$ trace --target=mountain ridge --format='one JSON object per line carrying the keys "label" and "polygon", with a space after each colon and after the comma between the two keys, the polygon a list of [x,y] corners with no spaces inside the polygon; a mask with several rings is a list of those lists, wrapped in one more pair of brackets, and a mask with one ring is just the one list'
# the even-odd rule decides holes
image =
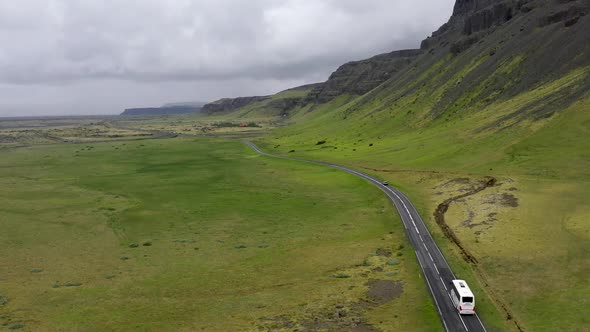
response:
{"label": "mountain ridge", "polygon": [[[460,100],[469,89],[480,88],[471,99],[479,99],[488,105],[502,98],[511,98],[549,80],[566,75],[577,68],[590,66],[590,33],[590,24],[586,15],[590,10],[590,3],[578,0],[458,0],[448,21],[421,42],[421,49],[393,51],[362,60],[349,62],[336,69],[325,82],[314,87],[303,101],[291,104],[293,108],[314,105],[311,109],[343,96],[360,99],[345,113],[354,113],[354,109],[363,105],[362,100],[370,100],[381,90],[394,90],[403,96],[417,90],[416,82],[423,84],[428,77],[420,77],[437,65],[444,71],[432,89],[439,90],[452,79],[458,80],[456,86],[447,87],[435,104],[430,106],[432,119],[438,118],[449,111],[456,112],[456,105],[462,107],[476,107],[474,103]],[[235,99],[223,99],[222,105],[232,104],[228,107],[204,106],[209,114],[221,111],[230,113],[255,102],[269,99],[270,96],[258,97],[242,97]],[[560,92],[563,96],[553,98],[564,103],[576,100],[588,90],[590,83],[585,78],[580,87]],[[555,112],[557,108],[531,104],[524,106],[536,111],[522,111],[533,117],[542,118]],[[393,100],[383,108],[388,108],[396,103],[391,97],[384,96],[380,98]],[[494,77],[481,86],[481,77]],[[459,73],[467,68],[471,69],[457,79]],[[473,63],[474,58],[480,62]]]}

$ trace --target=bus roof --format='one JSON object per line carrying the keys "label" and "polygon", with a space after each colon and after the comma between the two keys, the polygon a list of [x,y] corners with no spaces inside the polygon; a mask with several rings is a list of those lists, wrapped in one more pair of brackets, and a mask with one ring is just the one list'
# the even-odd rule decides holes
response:
{"label": "bus roof", "polygon": [[452,282],[459,293],[460,297],[473,297],[473,294],[470,289],[466,282],[463,280],[452,280]]}

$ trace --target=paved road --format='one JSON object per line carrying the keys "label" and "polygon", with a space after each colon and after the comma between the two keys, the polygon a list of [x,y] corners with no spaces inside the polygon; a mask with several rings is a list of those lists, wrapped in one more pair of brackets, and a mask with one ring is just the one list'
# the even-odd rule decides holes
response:
{"label": "paved road", "polygon": [[[272,155],[261,150],[251,142],[244,142],[258,153],[272,157],[322,165],[342,170],[367,180],[384,191],[394,204],[398,211],[425,277],[431,294],[433,298],[445,329],[450,332],[461,331],[487,331],[478,315],[466,316],[459,315],[451,301],[448,286],[451,280],[456,278],[445,259],[442,253],[434,241],[417,211],[406,196],[394,187],[382,185],[380,180],[349,168],[329,163]],[[477,305],[477,293],[475,296]]]}

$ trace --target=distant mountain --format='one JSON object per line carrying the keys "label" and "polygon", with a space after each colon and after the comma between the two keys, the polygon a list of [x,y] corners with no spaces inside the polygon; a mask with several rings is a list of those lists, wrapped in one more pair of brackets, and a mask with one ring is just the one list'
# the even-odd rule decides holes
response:
{"label": "distant mountain", "polygon": [[202,102],[186,102],[184,103],[169,103],[159,107],[132,108],[126,109],[119,115],[124,116],[166,115],[179,114],[184,114],[197,113],[201,112],[202,108],[206,103]]}

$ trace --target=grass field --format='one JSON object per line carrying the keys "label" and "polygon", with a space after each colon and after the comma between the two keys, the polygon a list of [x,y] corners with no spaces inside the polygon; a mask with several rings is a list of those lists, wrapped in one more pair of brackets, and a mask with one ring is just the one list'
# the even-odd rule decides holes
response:
{"label": "grass field", "polygon": [[[590,272],[590,227],[588,205],[590,194],[589,123],[590,97],[586,95],[565,109],[549,117],[519,122],[497,122],[527,104],[546,102],[542,98],[562,88],[575,84],[588,75],[587,67],[510,99],[491,104],[479,112],[463,110],[463,114],[434,120],[425,126],[413,112],[423,113],[428,110],[428,95],[421,100],[420,91],[401,99],[392,111],[372,112],[380,105],[370,105],[351,114],[346,113],[353,104],[345,97],[307,113],[301,113],[291,119],[293,125],[270,133],[257,141],[260,146],[273,153],[339,163],[374,174],[399,186],[417,204],[440,245],[449,256],[452,267],[478,288],[478,293],[490,295],[490,307],[484,303],[482,315],[487,322],[502,329],[516,330],[515,321],[524,329],[534,331],[580,331],[590,324],[583,310],[589,305],[590,287],[587,276]],[[460,195],[486,176],[495,176],[499,185],[451,204],[445,219],[468,250],[476,256],[479,262],[475,268],[464,262],[453,244],[446,240],[433,218],[433,212],[445,199]],[[571,307],[564,313],[557,308]],[[509,320],[504,319],[508,313],[513,317]],[[418,100],[415,105],[407,100]]]}
{"label": "grass field", "polygon": [[259,156],[239,142],[196,138],[39,146],[0,151],[0,244],[0,329],[21,328],[26,331],[196,331],[240,331],[346,329],[354,325],[379,328],[385,331],[439,331],[441,326],[400,223],[391,205],[379,190],[348,174],[327,168]]}

